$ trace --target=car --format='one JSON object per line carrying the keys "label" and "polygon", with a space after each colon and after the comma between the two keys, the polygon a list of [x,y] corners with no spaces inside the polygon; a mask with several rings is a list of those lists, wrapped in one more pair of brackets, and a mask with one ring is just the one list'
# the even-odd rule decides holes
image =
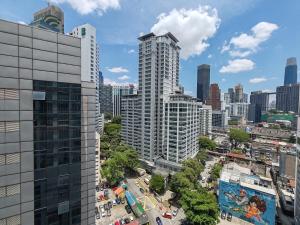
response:
{"label": "car", "polygon": [[114,205],[112,206],[116,206],[117,205],[116,200],[113,200],[112,204]]}
{"label": "car", "polygon": [[106,217],[106,213],[103,209],[103,211],[101,211],[101,215],[102,217]]}
{"label": "car", "polygon": [[226,212],[223,210],[221,213],[221,219],[226,219]]}
{"label": "car", "polygon": [[126,205],[125,208],[126,211],[129,215],[131,213],[131,209],[129,205]]}
{"label": "car", "polygon": [[125,198],[121,198],[121,203],[124,204],[125,204]]}
{"label": "car", "polygon": [[156,221],[158,225],[163,225],[162,220],[158,217],[156,217]]}
{"label": "car", "polygon": [[134,220],[133,216],[131,216],[129,217],[130,221],[133,221]]}
{"label": "car", "polygon": [[144,194],[145,192],[146,191],[142,188],[138,189],[140,190],[140,192]]}
{"label": "car", "polygon": [[120,224],[122,225],[126,224],[124,219],[120,219]]}
{"label": "car", "polygon": [[113,208],[112,207],[112,202],[110,200],[107,204],[109,209]]}
{"label": "car", "polygon": [[124,220],[126,224],[129,224],[131,222],[129,218],[125,218]]}
{"label": "car", "polygon": [[121,225],[118,219],[117,221],[115,221],[114,225]]}
{"label": "car", "polygon": [[178,213],[179,208],[178,210],[178,208],[172,211],[172,215],[175,217]]}
{"label": "car", "polygon": [[100,219],[100,214],[98,213],[100,212],[96,213],[96,219]]}
{"label": "car", "polygon": [[108,204],[104,204],[104,209],[106,210],[110,209],[109,208]]}
{"label": "car", "polygon": [[161,215],[165,218],[172,219],[172,215],[173,214],[166,212]]}
{"label": "car", "polygon": [[119,198],[116,198],[115,200],[117,204],[120,204],[121,202]]}
{"label": "car", "polygon": [[111,210],[107,210],[107,216],[110,217],[111,215]]}
{"label": "car", "polygon": [[97,184],[96,189],[96,191],[99,192],[99,186]]}
{"label": "car", "polygon": [[227,215],[227,221],[231,222],[232,220],[232,215],[233,214],[229,213]]}
{"label": "car", "polygon": [[98,207],[95,207],[95,213],[99,213]]}

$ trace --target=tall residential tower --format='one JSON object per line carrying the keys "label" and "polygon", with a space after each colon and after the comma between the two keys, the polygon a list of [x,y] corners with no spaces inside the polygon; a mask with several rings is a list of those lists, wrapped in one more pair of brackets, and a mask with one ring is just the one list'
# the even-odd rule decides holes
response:
{"label": "tall residential tower", "polygon": [[204,103],[208,100],[209,96],[210,78],[210,65],[205,64],[201,64],[203,65],[198,66],[197,71],[197,97],[200,101]]}

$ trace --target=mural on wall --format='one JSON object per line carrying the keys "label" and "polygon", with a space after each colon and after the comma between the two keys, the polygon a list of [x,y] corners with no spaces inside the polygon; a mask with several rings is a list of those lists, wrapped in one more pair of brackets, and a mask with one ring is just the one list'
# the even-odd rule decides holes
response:
{"label": "mural on wall", "polygon": [[222,211],[229,212],[234,216],[247,221],[253,223],[257,225],[274,225],[275,221],[276,207],[275,196],[255,190],[244,187],[239,184],[235,183],[228,183],[220,180],[219,187],[219,204]]}

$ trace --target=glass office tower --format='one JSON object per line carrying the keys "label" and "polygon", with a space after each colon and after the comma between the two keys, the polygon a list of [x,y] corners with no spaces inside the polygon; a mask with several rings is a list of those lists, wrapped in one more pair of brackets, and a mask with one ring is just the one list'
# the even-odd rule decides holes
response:
{"label": "glass office tower", "polygon": [[295,57],[292,57],[287,59],[287,63],[285,68],[284,85],[284,86],[292,84],[296,84],[297,82],[297,62]]}

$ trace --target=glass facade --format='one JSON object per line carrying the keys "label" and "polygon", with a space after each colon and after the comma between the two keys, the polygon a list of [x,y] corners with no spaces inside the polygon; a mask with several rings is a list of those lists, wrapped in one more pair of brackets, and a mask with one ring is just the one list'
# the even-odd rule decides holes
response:
{"label": "glass facade", "polygon": [[[81,218],[81,135],[81,88],[80,84],[63,83],[58,82],[40,81],[34,80],[33,86],[34,146],[34,191],[35,225],[63,225],[80,224]],[[44,95],[41,93],[45,93],[45,98],[35,97]]]}

